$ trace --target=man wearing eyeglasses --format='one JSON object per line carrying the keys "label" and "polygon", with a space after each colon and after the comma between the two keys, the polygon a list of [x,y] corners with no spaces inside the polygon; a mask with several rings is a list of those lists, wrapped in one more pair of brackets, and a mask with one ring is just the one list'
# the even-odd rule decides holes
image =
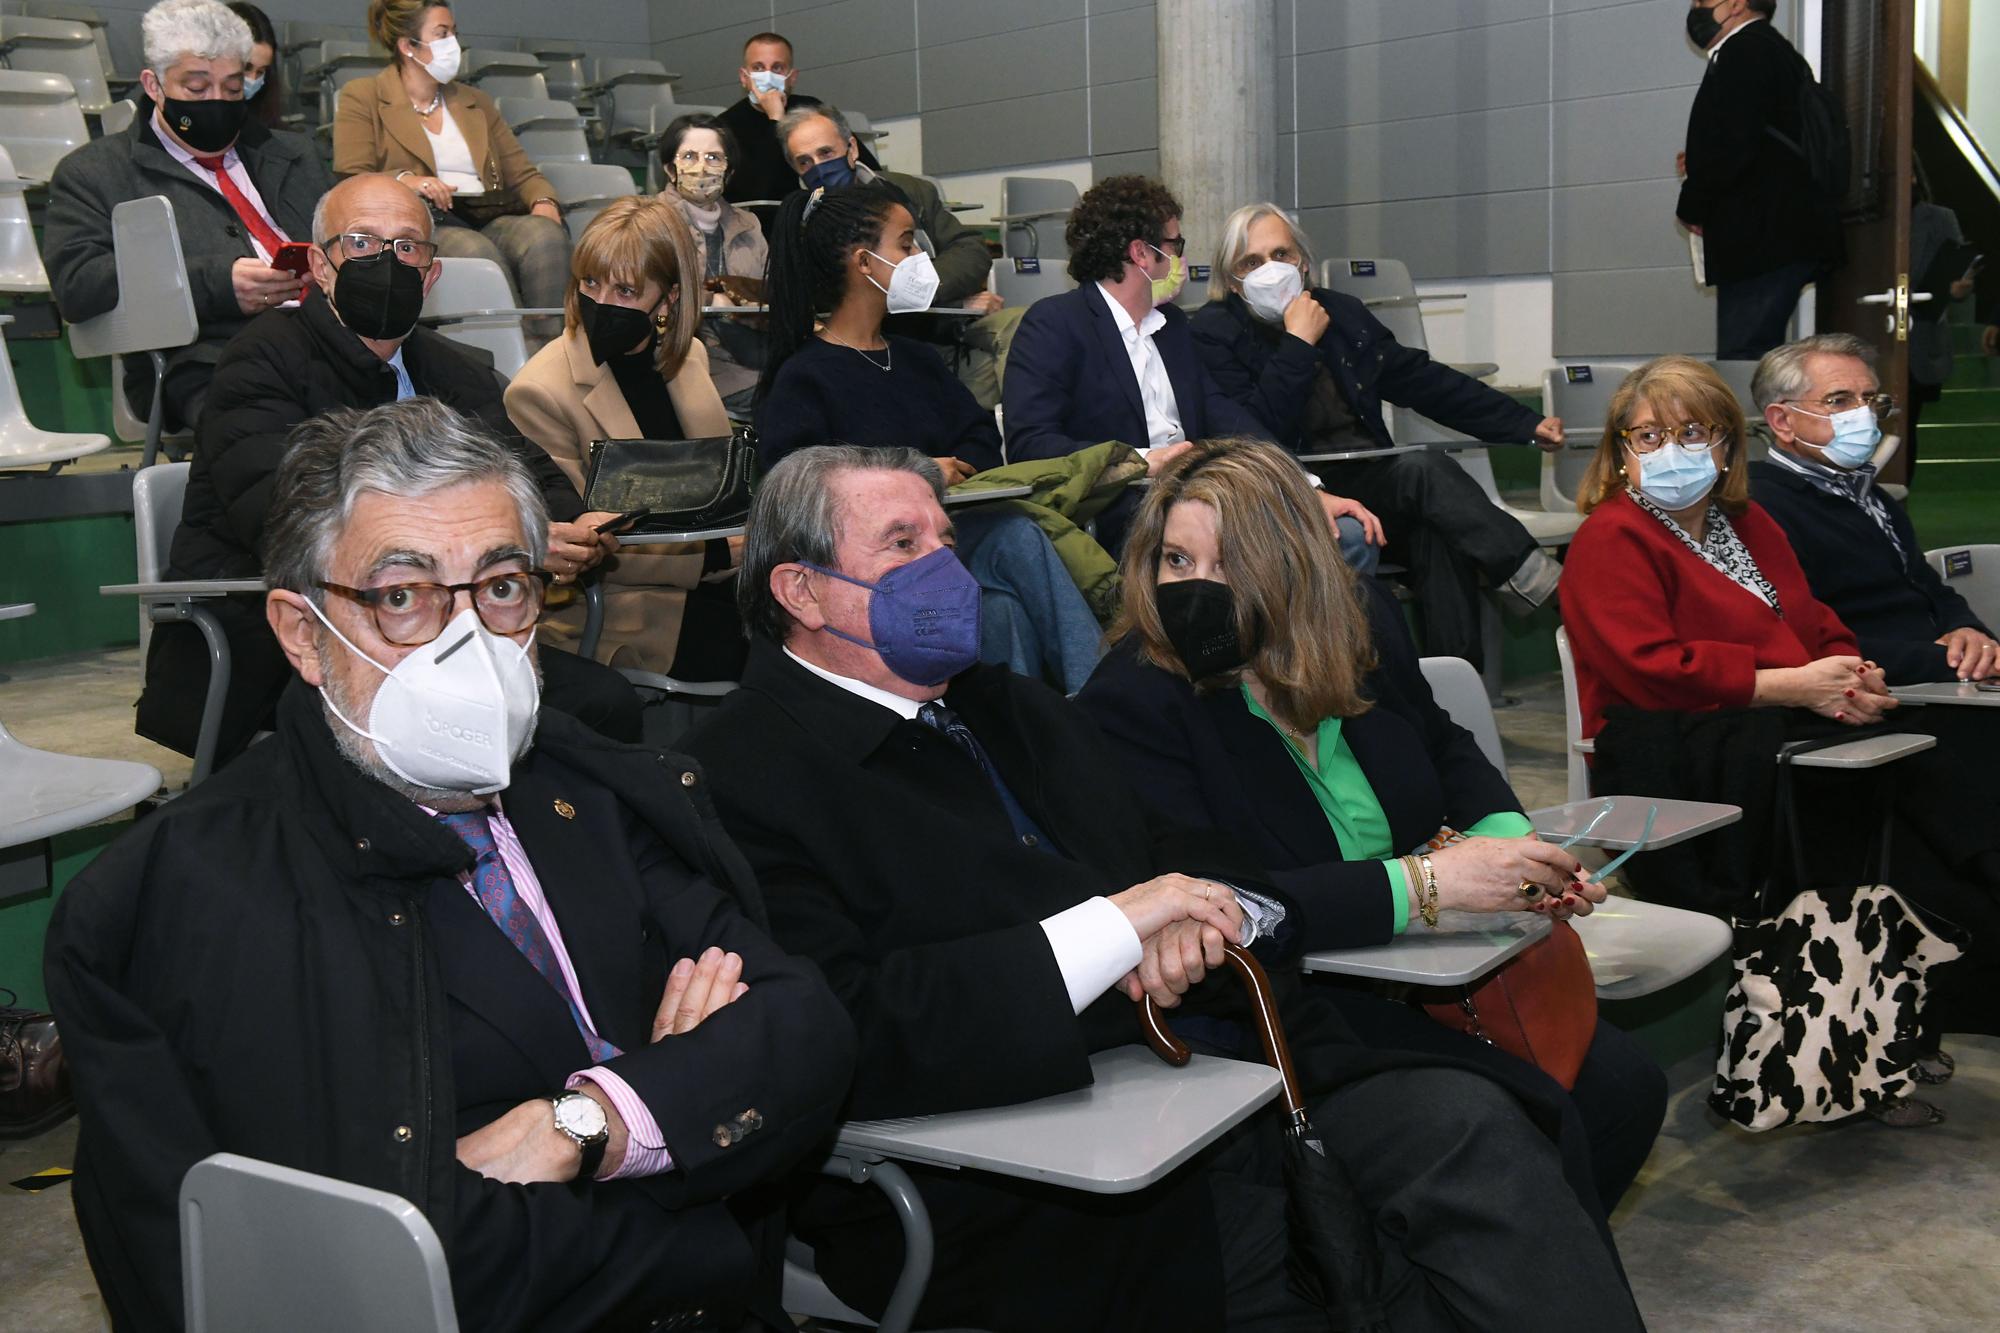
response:
{"label": "man wearing eyeglasses", "polygon": [[[544,451],[515,432],[502,405],[505,382],[470,350],[416,323],[426,294],[439,276],[430,214],[420,197],[382,174],[353,176],[325,194],[312,215],[311,287],[297,308],[268,311],[232,340],[218,363],[192,461],[181,523],[173,538],[168,577],[183,580],[258,576],[274,476],[289,447],[288,434],[302,422],[337,408],[366,408],[418,396],[431,397],[479,421],[512,450],[535,479],[551,518],[544,564],[556,582],[569,587],[617,544],[593,529],[610,515],[586,515],[575,487]],[[231,642],[232,670],[217,751],[218,764],[235,756],[268,721],[289,673],[254,600],[224,599],[212,605]],[[136,727],[139,734],[183,753],[192,753],[209,671],[206,643],[192,624],[160,625],[153,635]],[[545,663],[549,704],[618,739],[639,739],[638,699],[616,672],[570,654],[552,652]]]}
{"label": "man wearing eyeglasses", "polygon": [[437,402],[419,397],[361,412],[337,410],[301,426],[273,481],[264,610],[292,675],[269,738],[234,767],[137,827],[68,886],[49,929],[46,972],[79,1092],[76,1212],[100,1287],[118,1328],[177,1327],[182,1306],[176,1196],[188,1167],[226,1151],[401,1195],[418,1206],[444,1246],[460,1328],[738,1329],[747,1306],[764,1327],[790,1329],[776,1305],[777,1232],[759,1221],[755,1195],[830,1133],[854,1066],[853,1027],[817,970],[771,943],[760,889],[708,806],[702,774],[678,757],[606,743],[567,717],[538,710],[534,622],[542,601],[545,509],[517,454]]}
{"label": "man wearing eyeglasses", "polygon": [[1750,465],[1752,496],[1783,528],[1817,598],[1832,608],[1856,636],[1862,655],[1880,664],[1890,684],[1986,680],[2000,675],[2000,644],[1962,597],[1928,563],[1904,507],[1877,486],[1874,456],[1885,430],[1894,430],[1898,405],[1880,390],[1871,347],[1851,334],[1816,335],[1773,350],[1761,359],[1751,389],[1774,440],[1770,458]]}

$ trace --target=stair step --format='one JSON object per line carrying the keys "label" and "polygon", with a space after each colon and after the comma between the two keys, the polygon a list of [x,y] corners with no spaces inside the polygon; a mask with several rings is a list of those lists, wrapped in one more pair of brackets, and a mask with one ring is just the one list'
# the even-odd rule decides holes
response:
{"label": "stair step", "polygon": [[1987,422],[2000,424],[2000,387],[1947,388],[1939,401],[1925,407],[1922,419],[1924,423],[1957,424]]}

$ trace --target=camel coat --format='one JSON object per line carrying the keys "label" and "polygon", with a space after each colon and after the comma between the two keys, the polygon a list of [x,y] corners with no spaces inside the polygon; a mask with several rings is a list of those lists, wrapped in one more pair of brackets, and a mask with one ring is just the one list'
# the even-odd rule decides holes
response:
{"label": "camel coat", "polygon": [[[582,492],[586,480],[589,444],[596,440],[641,438],[641,431],[609,368],[595,363],[581,329],[571,329],[533,356],[509,385],[504,400],[509,417],[524,436],[542,446]],[[667,673],[677,649],[686,592],[702,578],[705,550],[701,543],[629,549],[610,557],[603,566],[604,622],[596,657],[609,665]],[[730,435],[730,423],[709,375],[707,353],[697,340],[667,391],[687,439]],[[573,641],[582,631],[581,603],[544,619],[543,635],[559,644]]]}
{"label": "camel coat", "polygon": [[[376,76],[358,78],[342,86],[334,130],[334,173],[341,177],[371,172],[435,175],[437,168],[423,124],[405,93],[397,67],[392,63]],[[524,210],[541,199],[557,200],[557,192],[539,172],[503,120],[492,97],[474,87],[454,82],[443,86],[445,108],[463,134],[482,181],[486,199],[501,200],[511,191]]]}

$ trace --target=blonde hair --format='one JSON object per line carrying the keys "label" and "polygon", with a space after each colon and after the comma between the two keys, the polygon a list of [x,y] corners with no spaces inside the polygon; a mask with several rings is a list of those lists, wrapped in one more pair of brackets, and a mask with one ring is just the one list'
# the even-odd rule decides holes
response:
{"label": "blonde hair", "polygon": [[1597,452],[1578,489],[1577,509],[1585,514],[1624,489],[1627,481],[1619,431],[1626,428],[1642,406],[1651,409],[1657,423],[1690,420],[1723,428],[1726,437],[1718,447],[1725,451],[1717,466],[1721,476],[1711,495],[1729,515],[1742,514],[1749,501],[1745,418],[1734,393],[1710,365],[1683,355],[1667,355],[1651,361],[1630,372],[1611,399]]}
{"label": "blonde hair", "polygon": [[367,27],[371,37],[390,52],[393,61],[402,59],[397,44],[399,39],[407,39],[419,44],[426,14],[433,8],[451,8],[447,0],[371,0],[367,15]]}
{"label": "blonde hair", "polygon": [[1122,605],[1111,639],[1137,636],[1141,658],[1185,678],[1185,668],[1165,633],[1158,610],[1157,581],[1168,513],[1179,502],[1202,502],[1215,509],[1222,562],[1235,603],[1240,641],[1253,647],[1246,666],[1222,679],[1231,685],[1252,671],[1265,688],[1272,712],[1286,724],[1305,731],[1328,717],[1355,717],[1371,707],[1360,686],[1377,662],[1356,576],[1340,554],[1333,528],[1298,462],[1274,445],[1247,439],[1218,439],[1198,443],[1156,476],[1129,533],[1122,560]]}
{"label": "blonde hair", "polygon": [[678,285],[681,289],[656,344],[656,363],[663,380],[672,380],[686,359],[701,318],[700,265],[691,231],[679,207],[654,198],[634,195],[617,199],[595,217],[575,244],[572,255],[572,285],[565,297],[566,332],[575,332],[581,325],[581,294],[576,283],[591,276],[643,287],[648,280],[658,283],[663,299]]}

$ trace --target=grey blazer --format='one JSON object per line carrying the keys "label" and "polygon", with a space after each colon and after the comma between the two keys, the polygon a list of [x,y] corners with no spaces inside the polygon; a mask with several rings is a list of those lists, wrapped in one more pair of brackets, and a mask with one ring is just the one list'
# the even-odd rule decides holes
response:
{"label": "grey blazer", "polygon": [[[136,120],[129,130],[92,141],[61,159],[51,178],[45,226],[44,256],[57,305],[66,320],[85,320],[112,309],[119,299],[110,214],[115,205],[131,199],[163,194],[173,205],[199,327],[197,342],[168,353],[168,370],[189,362],[214,364],[228,340],[247,323],[233,291],[231,268],[238,258],[254,256],[255,249],[224,196],[173,158],[161,144],[148,114]],[[235,146],[270,215],[290,240],[310,240],[311,215],[321,195],[335,183],[308,139],[292,132],[268,129],[253,120],[246,123]]]}

